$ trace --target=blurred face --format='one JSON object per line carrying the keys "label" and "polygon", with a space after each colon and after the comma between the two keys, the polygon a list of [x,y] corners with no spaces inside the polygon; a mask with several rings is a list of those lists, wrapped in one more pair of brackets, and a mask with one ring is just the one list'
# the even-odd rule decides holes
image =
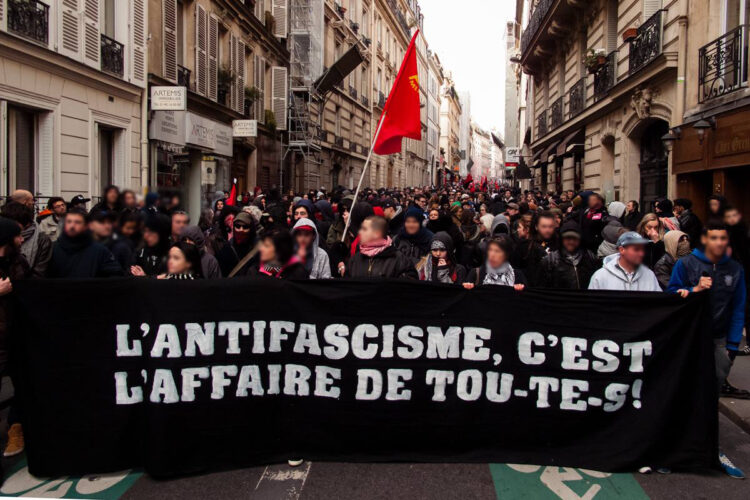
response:
{"label": "blurred face", "polygon": [[429,220],[434,221],[438,220],[439,218],[439,211],[437,210],[431,210],[429,214]]}
{"label": "blurred face", "polygon": [[594,209],[598,208],[602,205],[602,201],[599,197],[595,195],[591,195],[589,198],[588,202],[589,208]]}
{"label": "blurred face", "polygon": [[222,200],[220,200],[216,202],[216,211],[219,212],[224,209],[224,201]]}
{"label": "blurred face", "polygon": [[619,252],[623,261],[627,264],[633,268],[636,268],[642,264],[645,254],[645,245],[630,245],[626,247],[620,247]]}
{"label": "blurred face", "polygon": [[116,189],[111,189],[107,191],[106,196],[106,202],[111,205],[114,205],[117,201],[118,196],[119,198],[119,193]]}
{"label": "blurred face", "polygon": [[22,247],[23,240],[23,236],[19,234],[13,239],[13,244],[16,249],[20,249],[21,245]]}
{"label": "blurred face", "polygon": [[395,216],[396,212],[395,208],[393,207],[388,207],[384,208],[384,214],[386,218],[390,220],[391,219]]}
{"label": "blurred face", "polygon": [[506,190],[505,193],[505,198],[511,198],[511,192],[510,190]]}
{"label": "blurred face", "polygon": [[158,233],[148,228],[144,229],[143,239],[148,247],[156,247],[160,241],[160,237]]}
{"label": "blurred face", "polygon": [[111,237],[113,230],[113,224],[111,220],[106,219],[102,221],[92,221],[89,225],[90,228],[95,237],[100,240],[103,240]]}
{"label": "blurred face", "polygon": [[372,227],[372,222],[366,219],[362,224],[359,231],[360,241],[365,244],[367,244],[384,238],[384,235],[381,234]]}
{"label": "blurred face", "polygon": [[276,255],[275,248],[271,239],[266,237],[261,243],[259,247],[259,252],[260,258],[262,262],[268,262],[276,260]]}
{"label": "blurred face", "polygon": [[231,230],[233,225],[234,218],[234,214],[230,214],[225,217],[224,221],[225,227],[229,230]]}
{"label": "blurred face", "polygon": [[404,226],[407,233],[411,235],[417,234],[419,232],[421,225],[419,221],[413,217],[410,217],[405,220]]}
{"label": "blurred face", "polygon": [[297,243],[300,248],[310,248],[314,241],[314,234],[309,231],[299,231],[295,233],[295,238]]}
{"label": "blurred face", "polygon": [[659,228],[659,222],[658,220],[654,220],[646,223],[644,227],[647,233],[648,234],[652,232],[658,232]]}
{"label": "blurred face", "polygon": [[683,212],[685,209],[683,207],[676,205],[673,208],[673,213],[677,216],[678,216],[683,213]]}
{"label": "blurred face", "polygon": [[124,205],[128,208],[134,208],[136,205],[136,199],[134,193],[130,192],[126,192],[123,197],[123,201]]}
{"label": "blurred face", "polygon": [[546,217],[541,217],[537,223],[537,231],[540,237],[545,240],[550,240],[554,235],[556,228],[556,222],[554,218]]}
{"label": "blurred face", "polygon": [[304,207],[300,206],[300,207],[295,208],[293,214],[294,220],[296,221],[302,218],[310,218],[307,209]]}
{"label": "blurred face", "polygon": [[447,250],[443,249],[434,249],[436,250],[431,250],[431,255],[435,258],[441,260],[445,260],[447,256]]}
{"label": "blurred face", "polygon": [[176,236],[180,234],[183,228],[189,224],[189,217],[185,214],[181,214],[177,213],[172,216],[172,235]]}
{"label": "blurred face", "polygon": [[732,226],[736,225],[741,221],[742,217],[739,211],[735,209],[731,209],[726,211],[724,219],[725,224]]}
{"label": "blurred face", "polygon": [[501,266],[507,261],[507,257],[500,247],[496,244],[490,244],[487,248],[487,260],[489,265],[494,268],[497,268]]}
{"label": "blurred face", "polygon": [[427,200],[425,197],[421,197],[416,199],[416,204],[423,210],[425,210],[427,206]]}
{"label": "blurred face", "polygon": [[519,209],[509,208],[507,210],[507,214],[512,217],[513,216],[517,215],[519,213]]}
{"label": "blurred face", "polygon": [[88,229],[87,224],[83,216],[79,214],[68,214],[65,219],[64,226],[64,230],[65,234],[69,237],[75,237],[80,235]]}
{"label": "blurred face", "polygon": [[701,237],[701,242],[704,247],[705,255],[719,257],[726,254],[729,244],[729,237],[726,230],[712,230]]}
{"label": "blurred face", "polygon": [[564,248],[568,253],[572,254],[576,253],[580,245],[580,239],[573,237],[567,237],[562,239],[562,244]]}
{"label": "blurred face", "polygon": [[66,203],[63,201],[57,201],[57,202],[53,204],[52,209],[53,213],[57,216],[60,217],[65,215],[67,208]]}
{"label": "blurred face", "polygon": [[176,247],[172,247],[169,252],[167,264],[168,273],[173,274],[183,274],[191,271],[191,265],[181,250]]}
{"label": "blurred face", "polygon": [[137,230],[137,223],[134,221],[128,221],[120,227],[120,232],[125,238],[130,238],[134,235]]}
{"label": "blurred face", "polygon": [[718,213],[720,210],[720,204],[718,200],[713,199],[709,201],[709,208],[712,213]]}

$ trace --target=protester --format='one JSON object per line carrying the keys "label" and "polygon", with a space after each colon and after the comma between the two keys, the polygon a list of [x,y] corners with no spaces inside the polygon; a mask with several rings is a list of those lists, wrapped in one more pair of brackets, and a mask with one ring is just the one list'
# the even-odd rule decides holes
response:
{"label": "protester", "polygon": [[514,269],[509,261],[510,257],[513,253],[513,242],[510,236],[506,235],[500,235],[491,239],[487,242],[485,262],[478,268],[472,269],[467,276],[467,282],[463,284],[464,288],[471,289],[479,285],[489,285],[512,286],[516,291],[521,291],[525,288],[526,280],[523,272]]}
{"label": "protester", "polygon": [[541,264],[541,274],[539,280],[539,286],[554,288],[576,290],[583,290],[587,289],[592,276],[599,267],[599,263],[593,253],[586,249],[581,247],[581,233],[577,223],[571,220],[563,224],[561,231],[561,245],[559,250],[553,251],[544,257]]}
{"label": "protester", "polygon": [[652,269],[665,253],[664,241],[663,241],[666,231],[664,224],[664,219],[653,213],[645,214],[636,231],[644,238],[650,241],[646,248],[646,254],[644,260],[644,264],[651,269]]}
{"label": "protester", "polygon": [[252,267],[250,271],[250,276],[263,276],[277,279],[294,280],[309,280],[309,274],[300,260],[294,253],[294,241],[289,231],[276,231],[264,235],[261,239],[259,246],[259,264]]}
{"label": "protester", "polygon": [[655,275],[643,262],[646,252],[646,246],[651,242],[636,232],[625,232],[617,241],[618,253],[605,258],[602,268],[596,271],[592,277],[588,289],[593,290],[661,292],[661,288]]}
{"label": "protester", "polygon": [[665,231],[680,230],[680,222],[673,212],[673,203],[668,199],[657,200],[654,206],[655,207],[655,211],[664,227]]}
{"label": "protester", "polygon": [[170,244],[171,222],[168,216],[160,213],[155,213],[147,217],[143,236],[144,245],[136,252],[135,265],[130,268],[131,274],[135,276],[145,276],[154,277],[166,273],[166,265]]}
{"label": "protester", "polygon": [[430,252],[430,245],[434,234],[423,226],[424,218],[424,213],[419,207],[415,206],[408,209],[406,212],[403,226],[393,240],[394,247],[400,252],[414,265]]}
{"label": "protester", "polygon": [[414,266],[407,257],[393,246],[391,238],[387,236],[388,230],[388,224],[385,218],[372,215],[366,218],[362,223],[358,233],[359,243],[359,250],[350,258],[347,275],[352,278],[402,278],[419,279]]}
{"label": "protester", "polygon": [[37,220],[41,233],[47,235],[52,243],[56,241],[60,233],[62,221],[67,210],[67,205],[62,197],[51,197],[48,201],[46,210],[44,210],[38,215]]}
{"label": "protester", "polygon": [[133,247],[132,243],[126,238],[118,234],[114,230],[114,224],[116,220],[116,213],[101,208],[92,210],[89,215],[89,227],[92,233],[94,240],[103,245],[110,251],[115,259],[121,267],[124,273],[128,273],[130,269],[135,263]]}
{"label": "protester", "polygon": [[593,252],[597,250],[602,241],[601,233],[606,224],[608,214],[604,206],[605,199],[598,193],[589,192],[586,199],[587,207],[581,214],[580,222],[582,234],[582,243],[584,247]]}
{"label": "protester", "polygon": [[179,241],[171,246],[169,250],[167,264],[167,273],[158,276],[158,279],[173,280],[193,280],[203,278],[202,271],[201,256],[198,247],[185,241]]}
{"label": "protester", "polygon": [[330,279],[332,276],[330,262],[327,252],[320,246],[318,229],[310,219],[302,218],[297,220],[292,232],[295,242],[296,254],[309,276],[309,279]]}
{"label": "protester", "polygon": [[602,238],[603,240],[598,249],[596,255],[601,263],[608,256],[619,253],[618,252],[617,242],[620,236],[629,231],[621,225],[618,221],[610,220],[602,231]]}
{"label": "protester", "polygon": [[206,248],[206,242],[204,234],[198,226],[186,226],[181,230],[180,237],[181,241],[194,245],[199,252],[201,268],[201,277],[207,279],[217,279],[222,278],[222,273],[221,268],[215,256],[209,253]]}
{"label": "protester", "polygon": [[117,213],[123,208],[120,203],[120,191],[118,187],[113,185],[109,185],[104,188],[102,197],[100,202],[95,205],[91,210],[102,211]]}
{"label": "protester", "polygon": [[449,284],[461,284],[465,282],[466,274],[466,268],[457,262],[453,240],[449,234],[445,232],[439,232],[433,236],[430,246],[430,253],[419,262],[416,267],[421,281],[428,281]]}
{"label": "protester", "polygon": [[680,230],[688,236],[691,248],[695,248],[700,242],[702,229],[703,225],[700,219],[692,211],[692,202],[684,198],[679,198],[674,200],[673,205],[673,211],[679,222]]}
{"label": "protester", "polygon": [[665,253],[655,265],[654,271],[663,290],[667,289],[671,278],[674,266],[678,260],[690,254],[691,248],[691,244],[688,235],[681,231],[669,231],[664,237]]}
{"label": "protester", "polygon": [[180,210],[176,210],[171,213],[171,231],[170,238],[171,242],[176,242],[180,241],[180,237],[182,230],[190,224],[190,217],[188,213],[184,211]]}
{"label": "protester", "polygon": [[52,243],[48,237],[40,231],[38,226],[34,219],[34,213],[33,209],[27,205],[14,201],[10,201],[2,208],[2,216],[11,219],[20,225],[23,242],[21,246],[21,252],[31,269],[31,273],[33,277],[38,278],[44,277],[46,273],[48,265],[52,255]]}
{"label": "protester", "polygon": [[235,216],[231,216],[232,226],[232,236],[216,255],[223,277],[246,276],[258,265],[257,232],[254,221],[251,215],[245,212],[241,212]]}
{"label": "protester", "polygon": [[725,211],[728,204],[726,198],[723,196],[714,194],[716,195],[711,195],[708,199],[708,210],[709,208],[708,218],[709,220],[714,219],[719,220],[723,220]]}
{"label": "protester", "polygon": [[642,219],[642,215],[639,209],[639,202],[632,200],[626,204],[626,211],[622,219],[623,226],[630,231],[636,231],[638,225]]}

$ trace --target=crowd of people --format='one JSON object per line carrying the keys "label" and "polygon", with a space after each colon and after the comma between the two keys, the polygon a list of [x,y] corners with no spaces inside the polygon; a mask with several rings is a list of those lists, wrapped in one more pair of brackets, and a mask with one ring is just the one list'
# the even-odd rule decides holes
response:
{"label": "crowd of people", "polygon": [[[748,315],[746,290],[750,260],[750,235],[740,212],[719,195],[706,200],[708,217],[701,222],[688,199],[658,200],[650,211],[642,211],[637,201],[608,203],[594,191],[546,193],[495,185],[490,188],[458,183],[445,186],[407,189],[364,189],[357,201],[348,189],[282,193],[275,189],[256,191],[231,199],[218,192],[210,207],[197,214],[185,212],[180,196],[140,195],[109,185],[100,202],[89,208],[91,201],[79,195],[68,201],[58,197],[50,198],[44,210],[37,212],[34,196],[25,190],[13,193],[1,209],[0,229],[0,298],[12,292],[12,283],[17,279],[134,277],[185,280],[254,277],[291,280],[397,278],[437,282],[470,290],[481,285],[509,286],[520,292],[529,287],[678,293],[683,296],[707,290],[711,295],[712,333],[715,344],[717,378],[722,396],[750,399],[750,392],[733,387],[726,378],[736,356],[750,355],[750,349],[741,342]],[[23,430],[12,414],[6,457],[23,451]],[[0,309],[0,342],[5,342],[5,302]],[[730,475],[742,475],[722,454],[721,463]],[[1,361],[5,361],[7,350],[0,346]]]}

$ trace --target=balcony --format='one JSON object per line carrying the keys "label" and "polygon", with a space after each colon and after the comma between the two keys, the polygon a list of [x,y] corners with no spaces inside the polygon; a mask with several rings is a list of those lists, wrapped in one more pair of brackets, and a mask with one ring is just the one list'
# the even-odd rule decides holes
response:
{"label": "balcony", "polygon": [[355,34],[359,32],[360,26],[359,24],[355,22],[350,20],[350,27],[351,29]]}
{"label": "balcony", "polygon": [[556,0],[540,0],[533,12],[525,30],[524,31],[521,38],[521,53],[525,55],[530,48],[532,39],[540,29],[544,20],[555,1]]}
{"label": "balcony", "polygon": [[101,36],[101,70],[121,77],[123,76],[124,60],[124,45],[103,34]]}
{"label": "balcony", "polygon": [[344,138],[342,137],[335,137],[334,144],[334,145],[339,147],[342,148],[344,147]]}
{"label": "balcony", "polygon": [[585,109],[586,103],[586,80],[585,77],[572,86],[568,93],[568,118],[572,119],[580,114]]}
{"label": "balcony", "polygon": [[384,108],[386,100],[386,98],[383,92],[379,92],[377,106],[378,107],[382,109]]}
{"label": "balcony", "polygon": [[699,93],[698,98],[700,103],[723,96],[747,87],[748,41],[747,42],[748,25],[741,25],[719,38],[699,49]]}
{"label": "balcony", "polygon": [[355,87],[350,85],[349,88],[349,96],[355,100],[357,99],[358,95],[357,91]]}
{"label": "balcony", "polygon": [[178,65],[177,68],[177,76],[178,86],[182,86],[190,89],[190,84],[191,70],[182,66]]}
{"label": "balcony", "polygon": [[366,96],[362,95],[361,98],[361,102],[363,106],[368,107],[369,107],[369,100]]}
{"label": "balcony", "polygon": [[541,137],[545,136],[548,132],[547,121],[547,112],[545,109],[537,118],[537,137]]}
{"label": "balcony", "polygon": [[564,113],[563,112],[563,96],[554,101],[551,106],[550,111],[550,129],[553,130],[559,127],[563,124]]}
{"label": "balcony", "polygon": [[616,62],[617,51],[612,51],[607,57],[607,61],[594,75],[594,99],[597,101],[603,98],[615,84]]}
{"label": "balcony", "polygon": [[387,0],[387,2],[398,22],[408,39],[411,37],[411,28],[403,13],[402,13],[396,0]]}
{"label": "balcony", "polygon": [[633,75],[658,57],[662,52],[663,18],[663,10],[656,11],[656,13],[637,29],[638,34],[635,39],[630,42],[629,61],[629,75]]}
{"label": "balcony", "polygon": [[7,4],[7,27],[8,31],[25,38],[47,45],[49,34],[49,6],[37,0],[10,0]]}

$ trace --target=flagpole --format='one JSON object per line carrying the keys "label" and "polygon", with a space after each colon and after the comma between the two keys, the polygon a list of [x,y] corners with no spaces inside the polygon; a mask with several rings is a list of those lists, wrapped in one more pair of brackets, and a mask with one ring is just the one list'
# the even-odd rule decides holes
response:
{"label": "flagpole", "polygon": [[374,146],[377,142],[380,132],[385,121],[385,117],[388,109],[384,109],[379,124],[372,142],[366,162],[364,166],[356,189],[352,206],[349,217],[346,221],[341,241],[343,243],[347,235],[351,220],[351,215],[357,202],[362,183],[366,172],[370,163],[373,154]]}

